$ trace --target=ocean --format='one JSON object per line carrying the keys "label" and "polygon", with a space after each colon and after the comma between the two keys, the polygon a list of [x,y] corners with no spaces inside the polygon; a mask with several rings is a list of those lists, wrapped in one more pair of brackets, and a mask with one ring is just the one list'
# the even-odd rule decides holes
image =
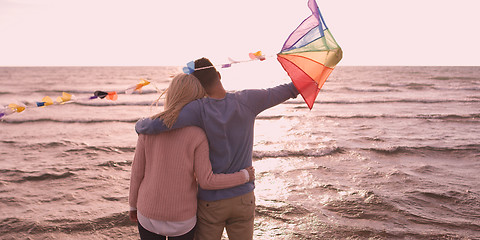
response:
{"label": "ocean", "polygon": [[[255,239],[480,239],[480,67],[386,67],[338,66],[321,90],[311,111],[300,96],[261,113],[256,119],[253,164],[256,169],[256,199]],[[136,227],[127,219],[130,170],[137,138],[133,127],[137,120],[162,110],[163,100],[155,101],[181,67],[0,67],[0,107],[14,103],[27,105],[25,111],[0,118],[0,239],[138,239]],[[266,61],[242,64],[221,70],[223,86],[231,90],[272,87],[290,81],[277,62]],[[54,99],[63,92],[72,93],[77,100],[64,104],[56,104],[42,108],[34,105],[47,95]],[[87,100],[97,90],[119,92],[118,100],[97,99]],[[136,84],[143,78],[153,82],[143,88],[141,93],[123,94],[124,89]]]}

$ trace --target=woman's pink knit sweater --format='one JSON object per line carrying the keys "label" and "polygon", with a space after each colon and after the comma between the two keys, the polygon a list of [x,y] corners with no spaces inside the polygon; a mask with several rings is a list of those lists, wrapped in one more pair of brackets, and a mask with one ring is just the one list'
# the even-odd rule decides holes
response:
{"label": "woman's pink knit sweater", "polygon": [[243,171],[231,174],[213,174],[209,157],[208,141],[202,129],[197,127],[186,127],[154,135],[139,135],[134,160],[132,165],[129,200],[130,206],[135,208],[144,216],[153,219],[165,221],[182,221],[195,217],[197,208],[197,182],[204,189],[221,189],[233,187],[248,182]]}

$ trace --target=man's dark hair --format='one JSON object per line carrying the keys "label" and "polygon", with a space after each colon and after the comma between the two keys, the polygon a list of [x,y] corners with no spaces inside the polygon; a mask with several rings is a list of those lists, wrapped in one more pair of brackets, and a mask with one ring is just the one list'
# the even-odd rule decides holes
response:
{"label": "man's dark hair", "polygon": [[195,69],[211,66],[213,67],[197,70],[195,70],[192,74],[197,78],[198,78],[202,86],[206,89],[213,85],[217,79],[218,77],[217,71],[209,59],[205,58],[202,58],[195,60]]}

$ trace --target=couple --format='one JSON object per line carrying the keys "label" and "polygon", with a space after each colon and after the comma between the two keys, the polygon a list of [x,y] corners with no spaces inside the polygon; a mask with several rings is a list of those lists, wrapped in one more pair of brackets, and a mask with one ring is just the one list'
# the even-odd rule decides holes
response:
{"label": "couple", "polygon": [[[175,77],[168,89],[165,106],[165,111],[150,118],[140,120],[136,125],[136,130],[139,135],[133,163],[129,199],[131,220],[138,221],[139,232],[142,239],[165,239],[165,235],[172,239],[199,239],[221,239],[225,227],[230,240],[253,239],[255,203],[252,161],[253,138],[255,117],[261,112],[298,95],[298,92],[292,83],[261,90],[246,90],[228,94],[220,82],[220,75],[208,59],[202,58],[195,61],[192,74],[180,74]],[[197,194],[197,180],[199,185]]]}

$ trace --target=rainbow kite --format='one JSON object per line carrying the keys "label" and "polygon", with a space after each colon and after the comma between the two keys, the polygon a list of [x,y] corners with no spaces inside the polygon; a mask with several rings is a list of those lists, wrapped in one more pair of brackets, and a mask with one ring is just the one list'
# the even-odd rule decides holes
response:
{"label": "rainbow kite", "polygon": [[342,51],[327,27],[315,0],[308,0],[308,6],[312,12],[312,15],[305,19],[290,35],[284,44],[280,53],[277,54],[277,59],[288,74],[297,89],[304,99],[310,109],[312,109],[315,100],[321,88],[334,68],[342,58]]}

